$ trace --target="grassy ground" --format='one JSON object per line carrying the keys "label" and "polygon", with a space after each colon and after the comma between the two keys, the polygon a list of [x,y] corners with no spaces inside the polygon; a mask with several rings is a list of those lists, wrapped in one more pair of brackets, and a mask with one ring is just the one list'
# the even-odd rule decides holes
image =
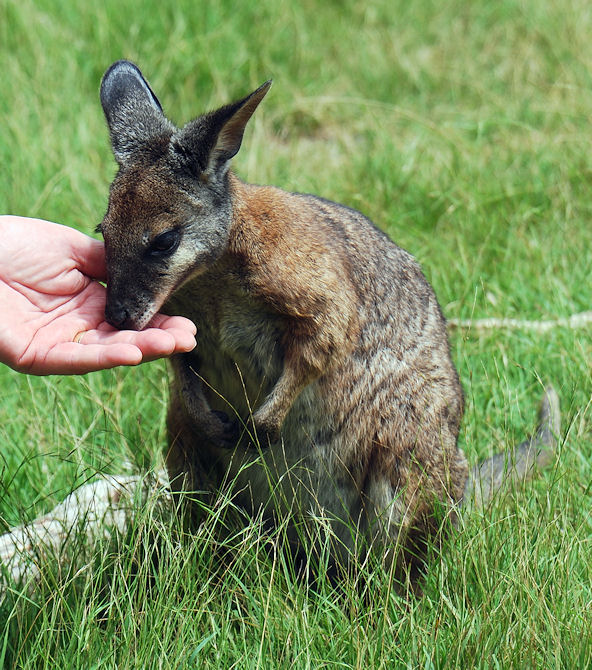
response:
{"label": "grassy ground", "polygon": [[[114,168],[97,94],[101,74],[112,61],[125,56],[141,64],[169,115],[178,122],[249,92],[271,76],[276,83],[255,117],[235,166],[244,179],[320,194],[362,210],[420,259],[448,317],[554,318],[590,308],[592,145],[592,7],[582,0],[429,1],[227,2],[107,0],[99,4],[37,0],[0,0],[0,211],[57,220],[90,233],[102,217]],[[483,512],[466,514],[460,530],[434,558],[421,598],[401,598],[381,571],[367,576],[367,592],[348,582],[340,594],[324,583],[313,591],[298,581],[254,523],[239,537],[231,564],[218,561],[209,535],[217,512],[191,542],[176,542],[175,523],[154,524],[152,504],[145,506],[128,538],[90,554],[72,537],[73,562],[45,566],[43,581],[32,595],[14,591],[0,608],[0,666],[24,668],[397,668],[583,668],[592,666],[591,331],[561,328],[542,334],[520,331],[454,332],[451,345],[468,401],[460,441],[471,462],[520,439],[533,425],[542,382],[553,381],[561,395],[564,426],[558,462],[546,475]],[[0,518],[5,527],[30,519],[54,506],[79,484],[101,472],[120,472],[124,460],[144,470],[158,465],[163,446],[167,381],[164,363],[77,378],[31,379],[0,369]],[[158,561],[151,560],[150,546],[158,546]]]}

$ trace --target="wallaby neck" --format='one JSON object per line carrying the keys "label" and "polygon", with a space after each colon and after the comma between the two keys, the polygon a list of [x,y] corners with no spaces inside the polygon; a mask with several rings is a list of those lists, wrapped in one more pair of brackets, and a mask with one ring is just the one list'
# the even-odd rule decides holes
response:
{"label": "wallaby neck", "polygon": [[262,254],[276,245],[287,223],[292,219],[288,198],[288,194],[274,187],[255,185],[243,182],[234,173],[229,173],[229,187],[232,206],[232,218],[229,239],[229,252],[234,255],[242,256],[246,254],[250,256]]}

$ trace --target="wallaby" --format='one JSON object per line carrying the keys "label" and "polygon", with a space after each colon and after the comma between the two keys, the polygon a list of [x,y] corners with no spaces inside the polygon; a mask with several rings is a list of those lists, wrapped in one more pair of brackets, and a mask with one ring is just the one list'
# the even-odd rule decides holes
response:
{"label": "wallaby", "polygon": [[450,354],[445,321],[437,301],[417,262],[356,210],[314,196],[289,193],[273,187],[244,184],[229,169],[229,162],[240,148],[246,124],[270,88],[269,81],[243,99],[196,118],[179,130],[164,116],[161,105],[136,65],[118,60],[104,74],[100,94],[119,171],[111,186],[108,210],[99,228],[104,235],[108,276],[106,318],[116,328],[144,329],[158,309],[186,316],[197,324],[198,349],[172,358],[173,380],[169,408],[167,465],[173,489],[216,493],[228,481],[233,481],[233,500],[250,514],[261,514],[270,521],[288,517],[288,540],[298,553],[302,537],[322,516],[331,528],[337,565],[374,552],[391,562],[398,545],[402,562],[411,560],[438,532],[442,509],[454,511],[466,496],[488,498],[504,479],[525,477],[537,463],[544,464],[560,430],[557,394],[550,388],[543,399],[539,429],[536,436],[508,454],[495,457],[470,473],[464,454],[456,445],[463,409],[463,393]]}

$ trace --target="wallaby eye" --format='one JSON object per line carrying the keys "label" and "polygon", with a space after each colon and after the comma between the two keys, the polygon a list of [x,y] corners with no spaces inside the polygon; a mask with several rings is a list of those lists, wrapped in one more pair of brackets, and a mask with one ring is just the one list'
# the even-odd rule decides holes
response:
{"label": "wallaby eye", "polygon": [[165,232],[155,237],[152,241],[148,249],[148,255],[155,257],[169,255],[177,248],[180,240],[180,232],[174,229]]}

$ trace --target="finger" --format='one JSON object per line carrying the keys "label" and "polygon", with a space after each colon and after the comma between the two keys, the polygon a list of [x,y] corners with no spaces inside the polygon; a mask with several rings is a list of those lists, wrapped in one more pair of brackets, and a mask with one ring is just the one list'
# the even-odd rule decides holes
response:
{"label": "finger", "polygon": [[77,341],[84,345],[102,344],[107,345],[124,343],[132,344],[140,349],[144,357],[151,359],[192,350],[196,344],[193,332],[184,328],[169,328],[165,329],[151,328],[142,331],[118,330],[112,329],[108,330],[100,328],[88,331],[82,335],[77,336]]}
{"label": "finger", "polygon": [[130,366],[139,364],[143,360],[143,355],[140,349],[132,344],[120,343],[109,345],[95,344],[85,345],[72,342],[58,345],[49,352],[43,362],[35,365],[35,374],[82,374],[123,365]]}
{"label": "finger", "polygon": [[[195,324],[191,320],[181,316],[168,316],[158,312],[151,320],[145,329],[156,328],[166,330],[170,328],[185,330],[193,335],[195,335],[197,331]],[[103,320],[96,328],[98,330],[112,332],[117,330],[107,322]]]}
{"label": "finger", "polygon": [[78,234],[72,235],[72,253],[73,257],[77,263],[79,270],[84,274],[98,280],[106,280],[105,254],[104,245],[102,241],[97,240],[77,231],[72,231]]}
{"label": "finger", "polygon": [[175,348],[173,353],[179,353],[192,351],[197,345],[195,335],[195,331],[191,331],[184,328],[168,327],[165,332],[171,335],[175,342]]}
{"label": "finger", "polygon": [[174,328],[175,329],[183,329],[195,335],[197,331],[195,324],[188,318],[180,316],[169,316],[158,312],[152,319],[148,325],[148,327],[154,327],[164,329]]}
{"label": "finger", "polygon": [[183,351],[185,352],[190,351],[196,347],[196,337],[197,329],[194,323],[190,320],[184,317],[178,316],[165,316],[158,313],[157,318],[153,319],[150,325],[168,333],[174,337],[176,345],[175,352]]}
{"label": "finger", "polygon": [[143,331],[119,330],[101,330],[100,329],[87,331],[83,336],[79,338],[79,343],[85,345],[92,345],[99,344],[105,346],[119,344],[131,344],[137,347],[141,350],[148,349],[151,354],[156,350],[161,351],[165,356],[174,350],[175,344],[173,336],[169,333],[156,329],[151,329]]}

